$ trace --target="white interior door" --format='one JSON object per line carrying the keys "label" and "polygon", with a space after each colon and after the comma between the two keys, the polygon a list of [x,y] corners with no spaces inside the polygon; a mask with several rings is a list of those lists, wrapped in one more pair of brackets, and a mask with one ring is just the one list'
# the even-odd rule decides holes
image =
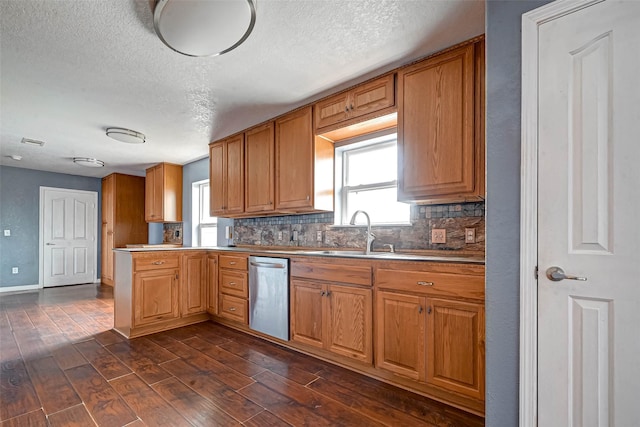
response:
{"label": "white interior door", "polygon": [[43,275],[43,287],[88,283],[93,282],[96,278],[96,256],[97,244],[96,240],[97,226],[97,192],[92,192],[41,187]]}
{"label": "white interior door", "polygon": [[[538,135],[539,139],[538,200],[538,426],[640,426],[640,61],[640,1],[606,0],[542,24],[539,31]],[[563,280],[559,270],[551,280],[546,273],[553,267],[562,268],[566,275],[576,275],[578,280],[568,277]]]}

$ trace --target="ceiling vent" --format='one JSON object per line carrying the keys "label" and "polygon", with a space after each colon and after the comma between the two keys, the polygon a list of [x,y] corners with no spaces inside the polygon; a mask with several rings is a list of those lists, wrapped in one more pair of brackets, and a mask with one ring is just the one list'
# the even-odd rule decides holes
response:
{"label": "ceiling vent", "polygon": [[34,140],[35,139],[22,138],[21,142],[24,144],[42,147],[45,143],[44,141]]}

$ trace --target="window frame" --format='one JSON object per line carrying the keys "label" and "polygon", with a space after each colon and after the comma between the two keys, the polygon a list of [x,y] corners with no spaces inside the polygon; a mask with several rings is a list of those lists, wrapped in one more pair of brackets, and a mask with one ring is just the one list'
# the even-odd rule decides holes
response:
{"label": "window frame", "polygon": [[192,246],[197,247],[202,247],[202,233],[204,229],[215,229],[216,233],[216,241],[214,246],[217,245],[217,238],[218,218],[209,216],[206,205],[204,207],[205,194],[210,191],[209,183],[209,179],[206,179],[192,183],[192,217],[193,221],[192,232]]}
{"label": "window frame", "polygon": [[[397,175],[395,180],[378,182],[351,186],[347,185],[347,181],[349,164],[348,157],[352,154],[380,150],[392,145],[397,146],[397,133],[395,129],[376,135],[365,135],[350,143],[344,143],[336,146],[335,153],[335,188],[336,186],[334,226],[349,226],[348,209],[348,197],[350,193],[361,191],[371,191],[388,189],[393,188],[397,189]],[[407,221],[397,221],[386,223],[371,222],[373,226],[404,226],[411,225],[410,208],[406,220]]]}

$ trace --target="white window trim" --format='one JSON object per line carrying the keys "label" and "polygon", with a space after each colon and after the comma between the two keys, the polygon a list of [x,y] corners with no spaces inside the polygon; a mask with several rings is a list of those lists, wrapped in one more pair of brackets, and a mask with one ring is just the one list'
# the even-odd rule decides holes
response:
{"label": "white window trim", "polygon": [[[392,130],[387,133],[371,138],[363,139],[358,137],[358,141],[351,144],[346,144],[336,148],[335,153],[335,189],[336,187],[334,227],[352,227],[349,223],[350,218],[347,218],[347,197],[350,192],[366,190],[379,190],[397,187],[397,179],[392,181],[378,182],[364,185],[348,186],[346,182],[348,163],[347,158],[349,153],[379,150],[382,146],[391,145],[395,141],[397,145],[397,135],[395,130]],[[409,216],[406,222],[380,223],[372,223],[372,226],[379,227],[411,226],[411,220]]]}
{"label": "white window trim", "polygon": [[[217,231],[217,217],[215,222],[203,222],[203,208],[202,204],[203,196],[203,191],[205,191],[205,184],[209,184],[209,180],[207,179],[192,183],[192,246],[197,247],[202,247],[202,230],[205,228],[215,228]],[[207,215],[205,219],[209,219],[211,217]]]}

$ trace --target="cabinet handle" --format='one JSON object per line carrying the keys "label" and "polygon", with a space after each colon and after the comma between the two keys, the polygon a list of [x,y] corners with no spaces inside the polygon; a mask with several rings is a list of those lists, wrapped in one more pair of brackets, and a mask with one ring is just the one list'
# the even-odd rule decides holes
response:
{"label": "cabinet handle", "polygon": [[419,281],[418,280],[417,285],[424,286],[434,286],[434,282]]}
{"label": "cabinet handle", "polygon": [[310,196],[308,194],[306,197],[306,200],[310,200]]}
{"label": "cabinet handle", "polygon": [[423,307],[420,305],[418,308],[419,315],[420,313],[421,315],[423,311]]}
{"label": "cabinet handle", "polygon": [[227,310],[233,312],[237,310],[236,307],[232,307]]}
{"label": "cabinet handle", "polygon": [[327,291],[325,295],[327,296],[331,296],[332,292],[331,294],[331,291]]}
{"label": "cabinet handle", "polygon": [[345,112],[346,114],[349,110],[349,109],[348,105],[345,105]]}
{"label": "cabinet handle", "polygon": [[236,262],[234,261],[232,261],[228,264],[232,265],[236,265]]}
{"label": "cabinet handle", "polygon": [[164,264],[164,261],[157,261],[153,262],[153,265],[160,265]]}
{"label": "cabinet handle", "polygon": [[427,314],[431,314],[432,310],[431,306],[430,305],[427,309]]}
{"label": "cabinet handle", "polygon": [[321,291],[320,295],[323,296],[327,295],[326,294],[326,292],[325,291]]}
{"label": "cabinet handle", "polygon": [[230,287],[231,286],[235,286],[237,284],[234,282],[229,282]]}
{"label": "cabinet handle", "polygon": [[350,105],[350,110],[354,110],[353,104]]}

